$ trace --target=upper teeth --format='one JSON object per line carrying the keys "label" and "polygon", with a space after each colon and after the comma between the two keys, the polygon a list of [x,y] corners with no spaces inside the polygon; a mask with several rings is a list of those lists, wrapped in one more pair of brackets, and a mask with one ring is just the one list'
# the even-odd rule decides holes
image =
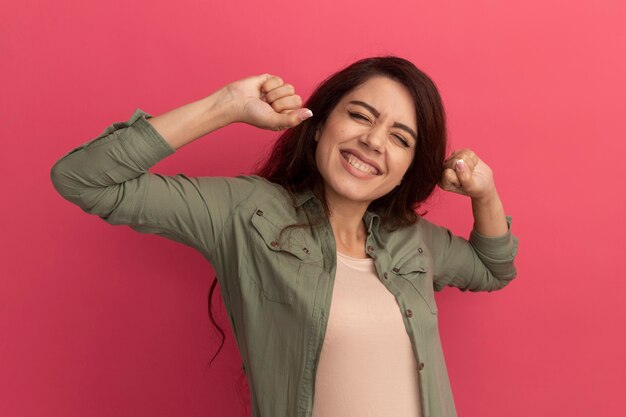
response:
{"label": "upper teeth", "polygon": [[348,163],[360,171],[373,175],[378,175],[378,169],[366,163],[350,153],[344,153],[345,156]]}

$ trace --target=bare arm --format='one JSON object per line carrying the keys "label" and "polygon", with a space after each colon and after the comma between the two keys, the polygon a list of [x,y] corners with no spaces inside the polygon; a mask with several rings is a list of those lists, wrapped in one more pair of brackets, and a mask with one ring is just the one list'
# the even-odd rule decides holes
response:
{"label": "bare arm", "polygon": [[226,95],[226,90],[223,88],[200,100],[187,104],[147,120],[155,129],[173,148],[177,149],[197,139],[236,121],[234,100]]}
{"label": "bare arm", "polygon": [[498,194],[494,189],[493,193],[482,197],[472,198],[472,208],[474,220],[474,229],[483,236],[500,236],[505,234],[508,229],[506,218],[503,206]]}
{"label": "bare arm", "polygon": [[177,149],[211,132],[234,122],[243,122],[263,129],[274,130],[280,130],[295,126],[313,114],[307,109],[301,108],[302,101],[290,84],[285,84],[280,77],[264,74],[250,77],[231,83],[202,99],[179,107],[161,115],[152,118],[148,121],[166,141],[173,147]]}

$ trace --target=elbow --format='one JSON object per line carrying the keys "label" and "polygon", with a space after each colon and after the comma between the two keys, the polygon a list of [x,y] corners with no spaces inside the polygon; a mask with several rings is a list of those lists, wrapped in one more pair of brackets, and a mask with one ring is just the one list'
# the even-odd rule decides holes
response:
{"label": "elbow", "polygon": [[496,275],[490,270],[491,279],[489,281],[491,284],[487,290],[489,292],[500,290],[507,286],[517,276],[517,272],[515,267],[511,264],[509,269],[506,273],[502,273],[502,271],[498,271],[498,274]]}
{"label": "elbow", "polygon": [[53,165],[50,172],[50,178],[54,188],[64,199],[79,207],[84,211],[90,214],[100,214],[108,210],[98,210],[103,203],[109,203],[108,199],[102,198],[111,192],[105,187],[96,187],[81,180],[79,176],[66,166],[62,159]]}
{"label": "elbow", "polygon": [[499,265],[499,267],[493,267],[490,269],[485,269],[482,276],[476,277],[467,285],[461,288],[461,291],[482,292],[491,292],[500,290],[507,286],[517,276],[517,272],[513,264],[509,264],[508,266],[503,265]]}
{"label": "elbow", "polygon": [[52,167],[50,173],[50,179],[56,191],[65,199],[76,204],[78,203],[76,201],[78,197],[76,181],[72,180],[71,176],[64,167],[63,160],[58,160]]}

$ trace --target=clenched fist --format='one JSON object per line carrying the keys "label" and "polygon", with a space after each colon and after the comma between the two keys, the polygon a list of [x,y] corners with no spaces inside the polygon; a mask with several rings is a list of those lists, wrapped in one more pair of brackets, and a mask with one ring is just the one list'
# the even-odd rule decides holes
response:
{"label": "clenched fist", "polygon": [[233,82],[223,87],[230,100],[235,103],[235,121],[246,123],[259,128],[278,131],[296,126],[306,119],[312,116],[311,111],[302,107],[302,98],[296,94],[294,87],[290,84],[285,84],[280,77],[265,73],[265,74],[250,77]]}
{"label": "clenched fist", "polygon": [[461,149],[453,152],[449,158],[444,162],[444,170],[440,181],[438,185],[444,190],[468,196],[472,198],[480,198],[488,196],[495,192],[495,187],[492,170],[470,149]]}

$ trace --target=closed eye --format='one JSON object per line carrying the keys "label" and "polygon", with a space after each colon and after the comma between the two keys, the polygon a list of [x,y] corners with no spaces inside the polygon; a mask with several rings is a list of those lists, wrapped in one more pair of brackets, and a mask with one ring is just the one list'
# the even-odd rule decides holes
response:
{"label": "closed eye", "polygon": [[351,117],[365,120],[369,121],[369,119],[362,115],[357,113],[353,113],[349,112],[350,116],[353,116]]}
{"label": "closed eye", "polygon": [[391,136],[394,136],[398,140],[403,147],[408,148],[410,147],[410,145],[408,141],[401,136],[399,135],[395,135],[395,134]]}
{"label": "closed eye", "polygon": [[[404,147],[408,148],[410,145],[408,141],[403,137],[399,135],[395,134],[391,135]],[[352,118],[364,120],[370,122],[370,120],[366,117],[358,113],[348,112],[349,114]]]}

